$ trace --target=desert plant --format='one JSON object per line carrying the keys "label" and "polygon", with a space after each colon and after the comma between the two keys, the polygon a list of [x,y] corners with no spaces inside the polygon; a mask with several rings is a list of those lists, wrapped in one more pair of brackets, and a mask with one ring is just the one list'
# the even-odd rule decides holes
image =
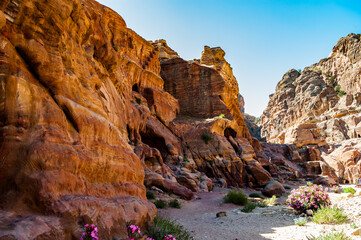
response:
{"label": "desert plant", "polygon": [[81,240],[94,240],[98,239],[97,234],[98,234],[98,230],[96,226],[92,224],[93,225],[86,224],[84,227],[84,232],[82,233]]}
{"label": "desert plant", "polygon": [[347,221],[348,219],[347,215],[342,211],[344,210],[334,207],[321,207],[317,212],[313,214],[312,221],[319,224],[341,224]]}
{"label": "desert plant", "polygon": [[201,139],[202,137],[203,142],[204,141],[207,145],[208,143],[211,139],[211,138],[212,137],[207,134],[202,134]]}
{"label": "desert plant", "polygon": [[166,204],[163,200],[159,199],[155,201],[154,204],[157,208],[161,209],[166,207]]}
{"label": "desert plant", "polygon": [[343,90],[339,91],[337,95],[340,97],[343,97],[341,96],[348,94],[344,91]]}
{"label": "desert plant", "polygon": [[262,198],[262,196],[258,193],[252,193],[248,195],[250,196],[248,197],[255,198]]}
{"label": "desert plant", "polygon": [[307,235],[307,240],[350,240],[350,239],[342,230],[341,232],[327,233],[320,235],[316,237],[312,235],[308,236]]}
{"label": "desert plant", "polygon": [[153,192],[147,191],[146,192],[146,196],[148,200],[152,200],[155,199],[155,196]]}
{"label": "desert plant", "polygon": [[263,208],[268,207],[268,206],[265,200],[264,200],[261,202],[257,203],[257,206],[261,208]]}
{"label": "desert plant", "polygon": [[175,199],[175,200],[170,201],[168,204],[169,207],[174,208],[181,208],[181,206],[178,200]]}
{"label": "desert plant", "polygon": [[147,231],[147,235],[155,240],[164,240],[164,237],[167,236],[172,235],[172,237],[178,240],[193,240],[193,238],[190,233],[175,221],[173,221],[158,216],[154,219],[153,224],[149,226]]}
{"label": "desert plant", "polygon": [[140,105],[141,103],[142,105],[142,101],[141,98],[135,97],[136,103]]}
{"label": "desert plant", "polygon": [[354,188],[350,187],[345,187],[347,188],[343,188],[342,190],[344,193],[348,193],[355,194],[356,190]]}
{"label": "desert plant", "polygon": [[270,198],[268,198],[264,200],[265,204],[268,206],[273,206],[275,205],[277,201],[277,197],[274,195]]}
{"label": "desert plant", "polygon": [[131,224],[129,221],[127,224],[126,222],[126,227],[128,238],[126,239],[134,239],[138,237],[139,237],[139,236],[141,232],[139,226]]}
{"label": "desert plant", "polygon": [[247,212],[245,213],[251,212],[258,206],[257,203],[249,202],[251,203],[249,203],[245,206],[243,207],[241,211],[243,212]]}
{"label": "desert plant", "polygon": [[353,221],[350,225],[351,228],[353,229],[357,229],[358,227]]}
{"label": "desert plant", "polygon": [[241,190],[231,190],[225,195],[223,199],[225,203],[233,203],[235,204],[244,206],[245,205],[248,203],[248,196]]}
{"label": "desert plant", "polygon": [[294,219],[294,223],[299,226],[303,226],[307,224],[308,221],[306,217],[301,217]]}
{"label": "desert plant", "polygon": [[338,93],[340,90],[341,86],[339,85],[338,85],[333,89]]}
{"label": "desert plant", "polygon": [[297,189],[292,190],[290,195],[288,196],[287,203],[298,212],[304,212],[309,209],[316,211],[321,207],[325,207],[330,205],[331,203],[329,196],[325,190],[320,186],[316,185],[312,185],[312,183],[308,182],[309,183],[305,186],[301,186]]}

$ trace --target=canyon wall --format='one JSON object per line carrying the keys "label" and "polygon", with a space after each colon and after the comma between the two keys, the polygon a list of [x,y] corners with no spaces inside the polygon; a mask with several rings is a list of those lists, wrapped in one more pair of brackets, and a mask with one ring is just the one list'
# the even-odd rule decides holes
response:
{"label": "canyon wall", "polygon": [[[361,35],[350,34],[340,39],[333,49],[329,57],[321,60],[316,64],[299,71],[293,69],[287,72],[277,85],[275,93],[270,95],[268,106],[261,116],[262,137],[266,137],[269,142],[284,144],[295,144],[301,148],[319,148],[324,156],[330,155],[335,157],[322,157],[336,169],[339,177],[345,177],[353,182],[360,175],[359,150],[348,157],[343,157],[339,154],[330,154],[341,144],[350,145],[349,139],[355,139],[353,143],[360,138],[361,115],[360,111],[361,95],[360,90],[361,78]],[[344,146],[344,151],[349,151]],[[352,158],[353,164],[350,163]]]}
{"label": "canyon wall", "polygon": [[[129,222],[145,227],[156,215],[156,207],[146,199],[146,188],[156,187],[162,191],[173,193],[185,199],[192,199],[195,193],[201,191],[211,191],[215,185],[241,187],[245,186],[262,188],[274,178],[285,179],[304,177],[314,178],[324,175],[334,177],[328,167],[320,161],[318,150],[312,149],[300,153],[296,146],[261,143],[249,133],[243,115],[244,102],[240,96],[237,81],[221,47],[205,47],[199,60],[186,61],[167,45],[166,40],[147,41],[131,30],[117,13],[93,0],[8,0],[0,2],[0,198],[0,220],[3,226],[0,232],[0,239],[80,239],[83,224],[97,224],[101,238],[125,238],[124,223]],[[341,76],[356,76],[346,67]],[[291,71],[289,80],[300,75]],[[330,93],[330,99],[337,100],[337,96]],[[321,99],[321,109],[325,108],[326,103]],[[356,91],[351,98],[358,99]],[[345,90],[348,85],[342,84]]]}

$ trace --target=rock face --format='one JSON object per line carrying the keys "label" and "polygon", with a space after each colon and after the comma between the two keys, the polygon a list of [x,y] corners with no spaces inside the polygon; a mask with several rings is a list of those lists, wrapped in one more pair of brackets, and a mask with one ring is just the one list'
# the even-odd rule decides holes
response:
{"label": "rock face", "polygon": [[259,163],[252,145],[252,139],[247,128],[240,110],[241,103],[239,99],[238,86],[229,63],[224,59],[225,53],[220,47],[215,48],[205,47],[200,60],[186,61],[178,57],[171,51],[164,41],[157,41],[153,44],[160,50],[160,55],[165,57],[169,53],[173,53],[169,58],[161,57],[161,75],[165,82],[164,88],[178,100],[180,108],[180,114],[170,125],[170,129],[181,141],[183,152],[183,159],[190,163],[187,165],[189,170],[203,172],[209,177],[226,180],[227,185],[236,186],[254,185],[265,186],[271,179],[271,175]]}
{"label": "rock face", "polygon": [[322,60],[318,63],[306,68],[300,73],[293,69],[286,73],[277,85],[275,93],[270,96],[270,100],[268,106],[261,117],[262,133],[262,137],[267,137],[267,141],[276,143],[297,144],[298,146],[311,145],[316,145],[321,146],[327,143],[338,142],[348,139],[358,137],[358,124],[361,120],[359,105],[361,101],[360,89],[361,53],[361,35],[349,34],[347,37],[341,38],[328,58]]}
{"label": "rock face", "polygon": [[[326,156],[334,150],[336,146],[346,140],[354,138],[360,138],[361,115],[360,110],[361,97],[360,93],[361,75],[361,35],[351,34],[339,40],[329,57],[322,60],[318,63],[304,69],[301,73],[293,69],[286,73],[277,85],[275,93],[271,95],[268,106],[261,117],[261,137],[266,137],[269,142],[285,144],[296,144],[299,148],[303,147],[303,152],[311,152],[318,148],[319,154],[318,161],[326,160]],[[339,177],[343,177],[345,173],[341,166],[330,160]],[[346,177],[351,181],[359,174],[361,169],[353,168]],[[338,158],[334,160],[345,164],[345,157],[335,153],[327,159]],[[340,152],[346,151],[341,147]]]}
{"label": "rock face", "polygon": [[[146,200],[144,182],[145,173],[140,160],[128,142],[141,140],[140,132],[146,128],[146,121],[153,113],[166,123],[174,119],[178,104],[173,97],[163,91],[163,81],[159,74],[160,70],[158,55],[153,46],[127,27],[122,18],[111,10],[93,1],[63,0],[52,0],[45,2],[38,0],[23,1],[11,0],[0,3],[0,146],[0,186],[2,217],[5,226],[0,233],[0,238],[13,239],[35,239],[37,233],[44,239],[80,239],[82,225],[86,223],[96,223],[103,239],[124,236],[123,223],[129,221],[143,225],[150,221],[156,214],[155,206]],[[150,111],[145,100],[139,93],[145,92],[157,107]],[[40,226],[37,232],[25,235],[32,220]],[[15,221],[19,223],[15,229],[11,227]]]}

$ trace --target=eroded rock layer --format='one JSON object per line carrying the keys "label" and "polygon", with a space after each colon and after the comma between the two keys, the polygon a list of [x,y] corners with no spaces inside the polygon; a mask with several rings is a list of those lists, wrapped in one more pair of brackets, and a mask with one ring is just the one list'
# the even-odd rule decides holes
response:
{"label": "eroded rock layer", "polygon": [[[101,236],[106,237],[120,236],[125,233],[119,226],[128,221],[144,225],[154,217],[156,212],[154,205],[145,199],[144,172],[141,162],[128,143],[128,136],[131,132],[134,139],[140,138],[139,131],[145,128],[145,121],[150,113],[147,107],[137,103],[133,91],[143,91],[148,88],[154,89],[152,97],[156,100],[163,88],[163,81],[159,75],[160,67],[157,53],[152,45],[128,28],[122,18],[118,14],[94,1],[63,0],[43,1],[37,0],[25,1],[11,0],[0,3],[1,20],[0,41],[0,138],[1,149],[0,180],[2,207],[8,211],[16,211],[15,220],[25,224],[19,224],[15,230],[1,231],[1,237],[20,239],[33,239],[34,233],[26,233],[28,214],[39,213],[38,222],[51,229],[56,226],[57,232],[45,232],[42,239],[80,238],[81,226],[85,223],[95,223],[99,227]],[[154,111],[166,122],[171,118],[171,114],[164,116],[161,108]],[[57,216],[48,221],[39,215]],[[8,214],[5,221],[10,226],[12,214]]]}
{"label": "eroded rock layer", "polygon": [[[324,155],[330,154],[343,141],[354,138],[360,138],[361,115],[360,110],[361,96],[360,91],[361,77],[361,35],[349,34],[348,36],[341,38],[333,49],[329,57],[301,71],[291,70],[284,75],[282,79],[277,85],[275,93],[271,95],[268,106],[261,117],[262,137],[266,137],[269,142],[285,144],[295,144],[299,147],[310,148],[319,148]],[[340,171],[336,168],[339,177],[346,175],[352,180],[361,173],[361,169],[353,166]],[[336,161],[345,162],[339,154],[332,154],[332,158],[339,157]],[[352,171],[353,177],[349,176]]]}

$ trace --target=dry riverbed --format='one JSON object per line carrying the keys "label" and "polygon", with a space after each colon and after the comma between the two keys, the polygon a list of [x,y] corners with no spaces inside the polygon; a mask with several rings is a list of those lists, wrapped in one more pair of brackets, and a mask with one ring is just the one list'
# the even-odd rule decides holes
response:
{"label": "dry riverbed", "polygon": [[[250,213],[244,213],[240,211],[241,207],[233,204],[226,204],[222,202],[222,199],[229,189],[216,188],[213,192],[201,193],[197,194],[197,199],[190,201],[181,201],[182,205],[181,209],[168,208],[159,210],[159,215],[163,217],[167,217],[178,222],[191,232],[196,240],[218,240],[222,239],[229,240],[258,240],[271,239],[286,240],[290,239],[295,240],[305,240],[307,236],[312,235],[317,236],[323,233],[342,230],[350,236],[352,231],[356,231],[351,226],[352,222],[361,227],[361,201],[360,188],[351,198],[348,194],[342,193],[343,194],[330,193],[332,204],[344,208],[351,221],[341,225],[324,225],[316,224],[310,221],[304,226],[298,226],[294,224],[294,219],[300,217],[294,214],[293,210],[285,204],[286,196],[277,200],[280,205],[263,208],[257,208]],[[226,212],[227,216],[217,218],[216,214],[222,211]],[[256,191],[249,189],[243,189],[248,194]],[[361,239],[361,236],[352,236],[352,239]],[[296,187],[295,183],[289,183],[292,187]]]}

